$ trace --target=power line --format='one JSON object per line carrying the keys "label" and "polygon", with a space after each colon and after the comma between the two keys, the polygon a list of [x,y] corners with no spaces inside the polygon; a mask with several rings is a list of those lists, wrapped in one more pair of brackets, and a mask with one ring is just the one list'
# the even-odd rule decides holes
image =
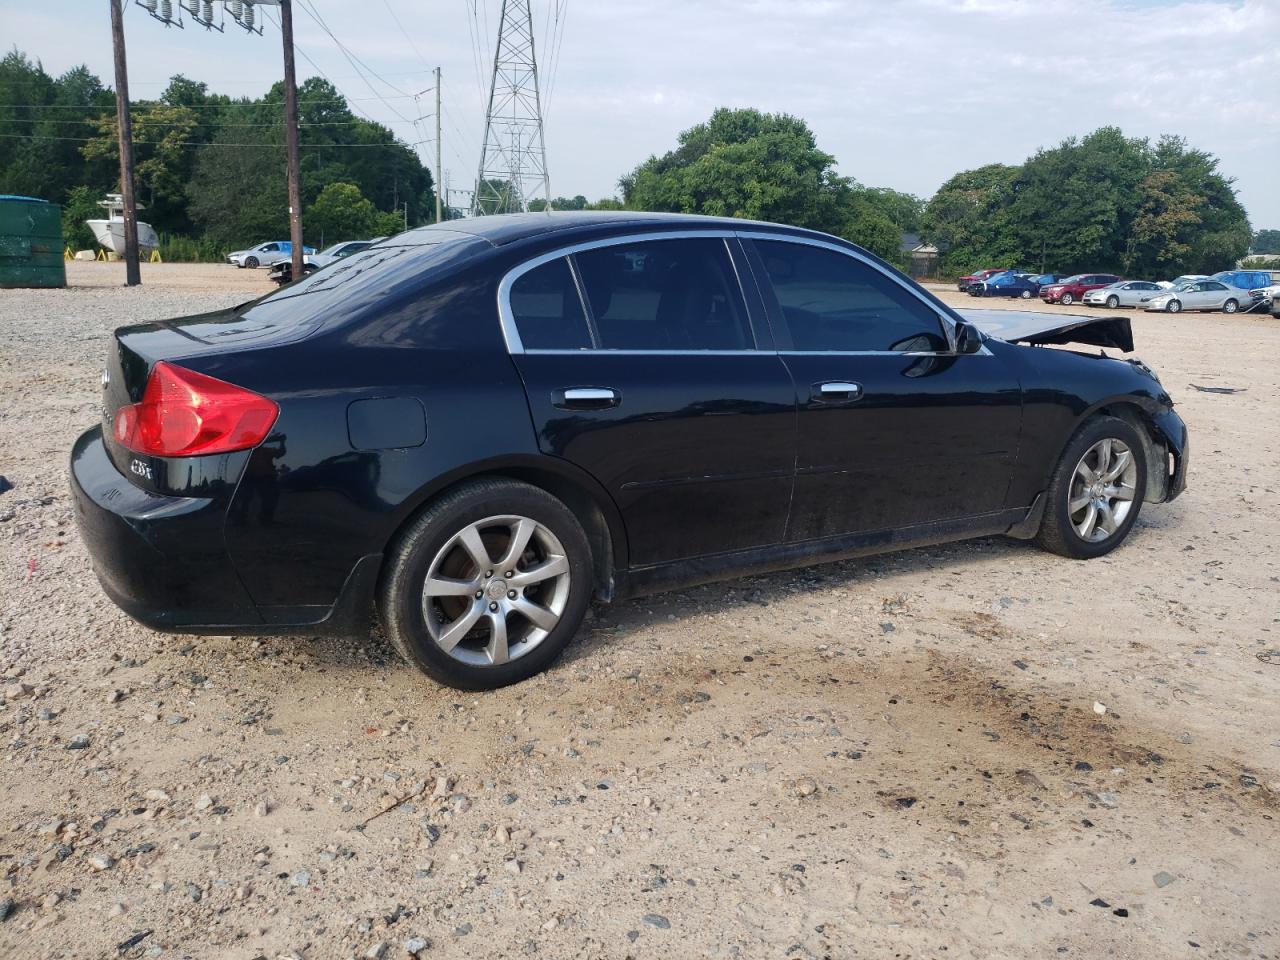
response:
{"label": "power line", "polygon": [[[305,128],[356,125],[375,122],[362,119],[333,121],[301,122],[298,127]],[[217,128],[256,128],[281,127],[281,121],[271,123],[216,122]],[[135,109],[132,112],[136,121],[142,121],[146,126],[157,127],[186,126],[182,121],[150,121],[145,114]],[[104,118],[102,117],[77,119],[45,119],[25,122],[44,124],[63,124],[84,125]],[[405,121],[393,120],[388,123],[400,123]]]}
{"label": "power line", "polygon": [[[53,104],[23,103],[25,104],[0,104],[0,109],[68,109],[91,110],[111,110],[111,105]],[[360,98],[347,97],[300,99],[298,105],[327,104],[337,104],[355,102],[369,102],[375,100],[398,99],[413,99],[412,94],[399,97],[388,97],[380,96]],[[238,99],[223,103],[180,105],[187,109],[234,109],[275,105],[257,101]],[[134,100],[133,105],[154,103],[159,104],[163,101]],[[304,58],[314,66],[314,62],[303,53]],[[316,67],[324,79],[333,82]]]}
{"label": "power line", "polygon": [[[209,142],[190,142],[179,144],[164,144],[164,141],[136,139],[132,142],[136,145],[156,145],[177,146],[185,148],[220,147],[252,147],[284,149],[284,144],[262,143],[237,143],[213,141]],[[370,149],[406,147],[406,144],[396,141],[391,143],[369,144],[335,144],[301,143],[300,147],[329,150],[336,149]],[[90,138],[0,133],[0,138],[36,141],[51,140],[87,143],[101,139],[100,137]]]}

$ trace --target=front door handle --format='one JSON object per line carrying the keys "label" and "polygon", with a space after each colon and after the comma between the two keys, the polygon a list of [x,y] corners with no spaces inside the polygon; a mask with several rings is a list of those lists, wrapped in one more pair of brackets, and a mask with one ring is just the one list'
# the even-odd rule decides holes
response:
{"label": "front door handle", "polygon": [[553,402],[556,407],[574,409],[599,409],[613,407],[620,403],[620,392],[612,388],[590,387],[576,387],[553,391]]}
{"label": "front door handle", "polygon": [[863,389],[861,384],[848,381],[830,381],[813,384],[811,398],[816,401],[823,402],[847,402],[859,400],[863,395]]}

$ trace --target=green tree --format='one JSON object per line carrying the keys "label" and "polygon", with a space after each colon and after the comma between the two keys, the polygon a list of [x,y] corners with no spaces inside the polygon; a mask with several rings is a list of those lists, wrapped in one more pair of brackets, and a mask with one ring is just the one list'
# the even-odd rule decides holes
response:
{"label": "green tree", "polygon": [[359,188],[351,183],[339,182],[326,185],[316,199],[305,211],[304,222],[308,234],[317,244],[326,245],[346,240],[369,238],[381,232],[397,232],[401,225],[394,214],[381,214],[370,200],[363,196]]}
{"label": "green tree", "polygon": [[661,156],[652,156],[618,181],[627,208],[678,212],[782,222],[829,232],[852,240],[885,257],[897,257],[900,246],[900,231],[893,219],[891,198],[865,189],[853,180],[836,174],[834,157],[818,148],[814,135],[802,119],[785,114],[767,114],[755,109],[719,108],[707,121],[679,134],[677,148]]}
{"label": "green tree", "polygon": [[1070,138],[1054,149],[1039,151],[1025,162],[1015,180],[1010,222],[1024,257],[1044,269],[1055,268],[1064,272],[1105,269],[1122,269],[1128,249],[1128,238],[1139,200],[1138,187],[1150,169],[1145,140],[1125,138],[1118,128],[1104,127],[1080,139]]}
{"label": "green tree", "polygon": [[63,205],[62,214],[64,241],[67,246],[74,251],[96,248],[97,242],[86,222],[91,219],[101,219],[106,213],[99,203],[102,198],[102,193],[93,187],[82,185],[71,188]]}
{"label": "green tree", "polygon": [[1263,255],[1280,254],[1280,229],[1261,229],[1256,232],[1253,239],[1250,252],[1254,254]]}
{"label": "green tree", "polygon": [[985,267],[1011,264],[1021,258],[1021,248],[1012,228],[1010,213],[1014,189],[1013,184],[1021,168],[1000,164],[992,164],[959,173],[942,185],[925,207],[921,217],[921,232],[944,251],[941,260],[943,272],[961,274]]}

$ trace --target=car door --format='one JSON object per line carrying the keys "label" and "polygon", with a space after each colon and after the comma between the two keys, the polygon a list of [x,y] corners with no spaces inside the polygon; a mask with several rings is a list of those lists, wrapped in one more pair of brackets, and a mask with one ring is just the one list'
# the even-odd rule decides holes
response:
{"label": "car door", "polygon": [[525,387],[541,451],[577,465],[597,479],[617,505],[626,528],[631,566],[643,566],[770,545],[782,541],[790,504],[795,458],[795,391],[786,368],[774,348],[754,289],[749,303],[738,279],[741,255],[730,233],[616,238],[535,260],[508,273],[499,297],[508,342]]}
{"label": "car door", "polygon": [[1125,295],[1122,299],[1122,304],[1130,306],[1141,306],[1158,293],[1159,288],[1154,283],[1143,281],[1135,281],[1125,285]]}
{"label": "car door", "polygon": [[1183,304],[1184,309],[1190,309],[1194,310],[1207,309],[1214,305],[1215,297],[1215,287],[1222,287],[1214,281],[1199,281],[1194,283],[1183,293],[1179,297]]}
{"label": "car door", "polygon": [[816,240],[755,233],[744,236],[778,346],[795,383],[799,405],[796,474],[788,541],[886,530],[995,512],[1005,507],[1021,422],[1021,389],[1017,377],[1001,358],[984,348],[977,354],[958,355],[952,350],[953,332],[944,308],[904,278],[847,247]]}

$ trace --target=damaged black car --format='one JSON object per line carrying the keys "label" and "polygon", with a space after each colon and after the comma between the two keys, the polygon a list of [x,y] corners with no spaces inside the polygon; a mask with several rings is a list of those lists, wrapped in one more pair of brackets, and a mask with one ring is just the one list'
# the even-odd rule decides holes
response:
{"label": "damaged black car", "polygon": [[1186,484],[1188,434],[1157,374],[1134,358],[1128,319],[998,311],[958,313],[871,253],[838,238],[780,225],[688,216],[621,212],[517,215],[453,222],[404,232],[240,308],[117,330],[102,378],[101,421],[76,442],[70,468],[79,524],[105,592],[129,614],[154,628],[189,633],[367,633],[376,614],[391,643],[411,663],[442,682],[475,690],[513,683],[546,668],[570,641],[589,604],[739,575],[978,536],[1013,535],[1078,561],[1105,555],[1126,540],[1144,504],[1173,500]]}

